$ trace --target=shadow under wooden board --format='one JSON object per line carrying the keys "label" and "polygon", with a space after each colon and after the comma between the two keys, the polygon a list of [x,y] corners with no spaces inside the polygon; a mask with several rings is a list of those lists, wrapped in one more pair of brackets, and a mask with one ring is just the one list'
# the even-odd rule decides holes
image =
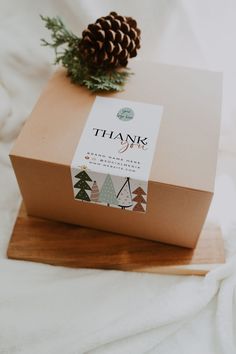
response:
{"label": "shadow under wooden board", "polygon": [[121,235],[87,228],[39,218],[27,216],[24,206],[22,204],[17,218],[7,252],[8,258],[13,259],[38,262],[61,266],[80,268],[86,268],[107,269],[154,273],[177,274],[204,275],[211,269],[224,262],[224,247],[221,233],[219,228],[206,228],[203,230],[198,243],[195,249],[190,249]]}

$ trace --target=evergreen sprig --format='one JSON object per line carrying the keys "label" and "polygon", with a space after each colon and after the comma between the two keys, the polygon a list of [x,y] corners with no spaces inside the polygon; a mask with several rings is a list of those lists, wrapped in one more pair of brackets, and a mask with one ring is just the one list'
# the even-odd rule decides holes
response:
{"label": "evergreen sprig", "polygon": [[62,20],[58,17],[51,18],[46,16],[41,15],[41,19],[45,22],[45,27],[51,31],[51,35],[52,43],[42,38],[41,42],[43,46],[48,46],[54,49],[55,55],[55,60],[54,64],[62,64],[67,69],[67,73],[73,83],[85,86],[93,92],[102,91],[122,91],[127,80],[131,73],[128,68],[120,70],[114,69],[106,70],[99,68],[90,67],[83,59],[79,50],[79,44],[82,38],[80,38],[66,28]]}

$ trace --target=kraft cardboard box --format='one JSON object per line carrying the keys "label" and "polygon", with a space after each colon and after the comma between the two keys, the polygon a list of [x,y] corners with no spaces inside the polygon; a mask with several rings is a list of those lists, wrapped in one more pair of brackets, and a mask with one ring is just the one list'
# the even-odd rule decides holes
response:
{"label": "kraft cardboard box", "polygon": [[[28,214],[45,218],[167,243],[193,248],[196,244],[208,212],[214,190],[221,112],[222,77],[220,73],[148,62],[134,61],[131,66],[134,75],[130,78],[123,92],[94,95],[85,88],[71,84],[63,69],[56,72],[47,85],[33,111],[22,130],[10,154],[11,160]],[[107,154],[111,155],[115,143],[120,144],[120,148],[131,147],[135,147],[135,159],[126,161],[124,152],[120,161],[118,156],[104,156],[101,151],[94,151],[106,140]],[[121,133],[99,122],[105,117],[127,129]],[[146,148],[146,138],[149,133],[154,135],[151,147],[148,152],[136,152]],[[143,177],[139,174],[137,164],[142,153],[143,159]],[[134,117],[137,117],[138,134],[129,134],[136,126]],[[112,166],[112,157],[115,161],[116,167]],[[78,163],[88,161],[85,165]],[[133,174],[130,180],[129,171]],[[142,128],[146,135],[142,136]],[[114,173],[109,172],[113,167]]]}

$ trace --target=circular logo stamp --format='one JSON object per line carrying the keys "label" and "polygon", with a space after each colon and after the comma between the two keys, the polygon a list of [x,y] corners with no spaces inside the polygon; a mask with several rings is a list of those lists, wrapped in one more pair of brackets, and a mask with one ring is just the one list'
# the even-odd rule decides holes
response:
{"label": "circular logo stamp", "polygon": [[127,107],[123,107],[125,108],[122,108],[118,111],[117,116],[120,120],[125,121],[129,121],[134,118],[134,112],[131,108]]}

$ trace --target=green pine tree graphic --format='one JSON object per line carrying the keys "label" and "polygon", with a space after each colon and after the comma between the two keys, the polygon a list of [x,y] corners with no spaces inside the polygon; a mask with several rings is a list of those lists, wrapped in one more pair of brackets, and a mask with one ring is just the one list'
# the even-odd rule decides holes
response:
{"label": "green pine tree graphic", "polygon": [[92,181],[92,180],[86,172],[87,171],[83,170],[74,177],[79,179],[80,180],[76,182],[74,186],[74,188],[78,188],[80,189],[75,198],[78,199],[86,201],[90,201],[90,199],[87,193],[86,194],[86,190],[91,190],[91,188],[87,182]]}
{"label": "green pine tree graphic", "polygon": [[112,180],[110,175],[108,174],[102,186],[99,197],[99,202],[102,203],[107,203],[107,206],[111,205],[110,204],[114,205],[118,205],[116,194]]}

